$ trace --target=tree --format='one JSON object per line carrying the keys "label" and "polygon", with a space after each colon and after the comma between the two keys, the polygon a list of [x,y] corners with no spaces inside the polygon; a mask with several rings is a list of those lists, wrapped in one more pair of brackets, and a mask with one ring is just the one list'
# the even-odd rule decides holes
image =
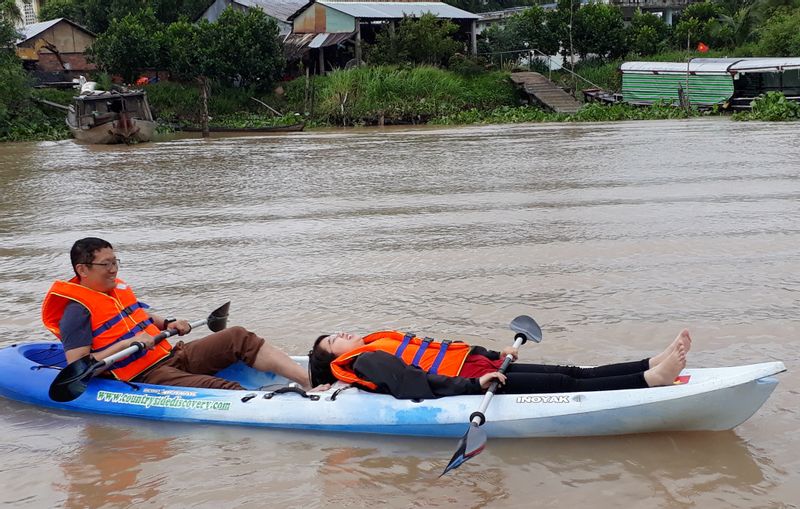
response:
{"label": "tree", "polygon": [[228,7],[215,24],[204,20],[195,25],[183,20],[173,23],[166,27],[161,38],[161,45],[164,55],[163,64],[175,80],[189,82],[193,81],[198,84],[203,102],[203,135],[208,136],[208,102],[211,81],[236,82],[241,85],[253,85],[260,88],[271,87],[283,68],[284,62],[277,24],[260,9],[252,9],[244,13]]}
{"label": "tree", "polygon": [[751,39],[755,33],[755,28],[761,21],[760,11],[756,8],[756,4],[750,4],[740,8],[731,14],[720,13],[718,23],[713,34],[716,40],[722,45],[730,47],[735,47],[743,45]]}
{"label": "tree", "polygon": [[674,41],[677,48],[685,49],[688,41],[689,48],[694,48],[700,41],[712,46],[719,45],[715,36],[719,31],[719,23],[718,19],[721,13],[721,7],[715,3],[706,0],[706,1],[688,5],[683,11],[673,31]]}
{"label": "tree", "polygon": [[576,14],[581,7],[581,0],[557,0],[557,9],[547,11],[547,21],[548,25],[553,32],[560,43],[561,53],[564,59],[565,63],[572,60],[572,56],[575,52],[574,37],[575,33],[574,24]]}
{"label": "tree", "polygon": [[800,10],[792,11],[779,11],[765,22],[760,31],[760,37],[757,50],[760,55],[777,57],[794,56],[800,55]]}
{"label": "tree", "polygon": [[458,31],[458,26],[448,20],[440,20],[434,14],[427,13],[418,18],[405,17],[400,21],[394,33],[388,29],[377,36],[375,45],[370,49],[369,58],[372,63],[379,64],[394,64],[398,63],[427,64],[443,66],[449,61],[452,56],[463,49],[463,44],[454,40],[451,36]]}
{"label": "tree", "polygon": [[81,25],[88,27],[85,22],[86,16],[86,12],[83,4],[73,0],[48,0],[41,8],[38,15],[40,20],[50,20],[60,18],[66,18]]}
{"label": "tree", "polygon": [[28,80],[21,63],[15,52],[15,43],[19,36],[12,21],[3,15],[0,19],[0,139],[5,136],[11,124],[11,120],[26,108],[30,92]]}
{"label": "tree", "polygon": [[40,19],[47,20],[63,17],[75,22],[98,34],[105,32],[110,26],[113,20],[119,20],[128,15],[150,8],[159,21],[166,24],[174,22],[182,18],[193,20],[197,18],[209,4],[209,0],[48,0],[41,9],[39,15]]}
{"label": "tree", "polygon": [[22,14],[15,0],[0,0],[0,21],[6,21],[12,24],[17,23],[22,21]]}
{"label": "tree", "polygon": [[649,12],[644,12],[637,10],[634,14],[628,32],[628,46],[631,52],[635,53],[642,56],[652,55],[660,52],[665,49],[669,36],[669,28],[661,17]]}
{"label": "tree", "polygon": [[244,12],[228,7],[222,14],[216,23],[201,23],[201,39],[206,36],[206,51],[204,56],[206,60],[215,62],[212,77],[229,82],[237,81],[243,85],[253,84],[261,88],[269,88],[280,75],[285,63],[277,23],[260,9],[254,8]]}
{"label": "tree", "polygon": [[90,48],[91,56],[101,69],[111,74],[119,74],[125,82],[132,83],[142,69],[155,67],[159,64],[160,45],[162,25],[155,17],[153,10],[148,9],[127,15],[120,20],[113,20],[107,31],[99,36]]}
{"label": "tree", "polygon": [[522,13],[512,16],[507,23],[506,29],[510,31],[514,40],[518,42],[517,49],[525,48],[536,49],[547,55],[553,55],[559,50],[559,41],[556,33],[550,23],[545,11],[541,7],[535,6],[522,11]]}
{"label": "tree", "polygon": [[573,37],[575,49],[583,58],[590,54],[597,55],[600,59],[619,58],[625,55],[627,51],[626,42],[626,32],[622,12],[617,8],[608,4],[592,3],[582,7],[575,12],[573,24]]}

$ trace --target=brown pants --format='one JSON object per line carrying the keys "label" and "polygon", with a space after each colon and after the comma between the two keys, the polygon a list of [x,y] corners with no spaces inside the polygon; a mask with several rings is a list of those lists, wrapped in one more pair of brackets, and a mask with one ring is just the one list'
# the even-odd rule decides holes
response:
{"label": "brown pants", "polygon": [[181,341],[174,345],[171,356],[154,367],[135,378],[136,382],[160,385],[210,388],[236,390],[244,389],[240,384],[217,377],[213,375],[240,360],[252,366],[265,340],[242,327],[236,326],[210,335],[201,339],[185,343]]}

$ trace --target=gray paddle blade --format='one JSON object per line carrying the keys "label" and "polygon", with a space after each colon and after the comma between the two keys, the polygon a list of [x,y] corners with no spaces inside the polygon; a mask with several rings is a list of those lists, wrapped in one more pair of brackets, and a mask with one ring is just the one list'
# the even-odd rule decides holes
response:
{"label": "gray paddle blade", "polygon": [[71,363],[61,370],[52,383],[49,389],[49,396],[53,401],[62,402],[72,401],[81,395],[86,389],[93,370],[94,363],[92,357],[88,355]]}
{"label": "gray paddle blade", "polygon": [[510,329],[525,336],[527,340],[532,340],[537,343],[541,342],[542,338],[542,332],[540,327],[532,317],[525,315],[520,315],[510,322]]}
{"label": "gray paddle blade", "polygon": [[211,312],[207,320],[207,327],[213,332],[218,332],[226,328],[229,313],[230,301]]}
{"label": "gray paddle blade", "polygon": [[451,470],[455,469],[471,458],[478,455],[484,448],[487,441],[487,437],[483,429],[474,422],[470,422],[469,428],[465,434],[460,440],[454,455],[442,473],[439,477],[444,475]]}

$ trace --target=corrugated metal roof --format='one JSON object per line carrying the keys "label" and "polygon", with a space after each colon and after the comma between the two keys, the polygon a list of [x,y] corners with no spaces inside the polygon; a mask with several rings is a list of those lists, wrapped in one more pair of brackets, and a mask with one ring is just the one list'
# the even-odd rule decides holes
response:
{"label": "corrugated metal roof", "polygon": [[290,60],[299,58],[305,52],[306,48],[315,48],[332,46],[343,42],[354,36],[354,32],[350,33],[310,33],[292,34],[286,37],[284,41],[284,54]]}
{"label": "corrugated metal roof", "polygon": [[262,9],[269,16],[285,22],[288,22],[290,16],[307,4],[307,0],[234,0],[234,2],[246,7],[257,7]]}
{"label": "corrugated metal roof", "polygon": [[[727,74],[733,72],[755,71],[766,72],[800,68],[800,57],[787,57],[784,58],[693,58],[688,65],[688,71],[697,74]],[[687,72],[687,63],[675,62],[624,62],[619,69],[624,73],[650,73],[654,72],[670,74]]]}
{"label": "corrugated metal roof", "polygon": [[775,57],[771,58],[749,58],[741,60],[731,66],[729,70],[734,71],[741,72],[749,70],[770,71],[774,71],[800,68],[800,57]]}
{"label": "corrugated metal roof", "polygon": [[65,18],[57,18],[57,19],[26,25],[19,30],[20,34],[22,34],[22,38],[17,40],[17,44],[24,42],[47,30],[61,21]]}
{"label": "corrugated metal roof", "polygon": [[57,18],[52,20],[36,23],[26,25],[18,30],[22,37],[16,41],[16,44],[20,44],[33,38],[51,28],[60,22],[63,21],[95,37],[95,34],[89,30],[66,18]]}
{"label": "corrugated metal roof", "polygon": [[[687,63],[679,62],[624,62],[620,68],[623,73],[638,73],[655,72],[668,74],[673,73],[687,73]],[[739,60],[737,59],[728,59],[724,62],[712,61],[699,61],[702,60],[718,60],[716,59],[694,59],[688,64],[688,71],[697,74],[726,74],[730,65]]]}
{"label": "corrugated metal roof", "polygon": [[444,3],[425,1],[421,2],[409,1],[390,2],[386,1],[339,1],[317,0],[318,3],[357,18],[366,19],[401,19],[406,16],[418,17],[426,13],[431,13],[440,18],[457,19],[479,19],[480,16]]}

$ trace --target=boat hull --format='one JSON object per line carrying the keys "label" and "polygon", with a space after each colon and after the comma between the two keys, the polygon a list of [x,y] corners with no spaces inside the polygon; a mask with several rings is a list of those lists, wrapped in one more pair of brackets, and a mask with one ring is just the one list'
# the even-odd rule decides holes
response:
{"label": "boat hull", "polygon": [[[470,414],[479,407],[482,396],[462,396],[420,401],[403,400],[350,388],[334,396],[335,387],[315,401],[293,393],[279,394],[265,398],[270,392],[256,388],[287,381],[268,373],[260,373],[240,363],[219,374],[252,389],[237,391],[158,386],[143,384],[132,386],[110,379],[94,378],[83,395],[71,402],[57,403],[48,398],[48,389],[59,370],[44,366],[64,366],[63,352],[59,343],[29,343],[0,349],[0,395],[10,399],[50,408],[156,420],[397,435],[455,437],[463,435]],[[490,438],[593,436],[665,431],[718,430],[730,429],[744,422],[762,406],[778,383],[774,375],[786,369],[780,361],[739,367],[684,370],[688,383],[660,388],[559,394],[497,395],[492,400],[484,428]]]}
{"label": "boat hull", "polygon": [[89,128],[83,128],[77,127],[67,122],[68,127],[72,133],[74,138],[80,141],[93,144],[117,144],[124,143],[128,144],[135,143],[147,142],[151,140],[155,131],[156,126],[156,122],[139,119],[130,119],[130,126],[122,126],[116,121],[94,126]]}

